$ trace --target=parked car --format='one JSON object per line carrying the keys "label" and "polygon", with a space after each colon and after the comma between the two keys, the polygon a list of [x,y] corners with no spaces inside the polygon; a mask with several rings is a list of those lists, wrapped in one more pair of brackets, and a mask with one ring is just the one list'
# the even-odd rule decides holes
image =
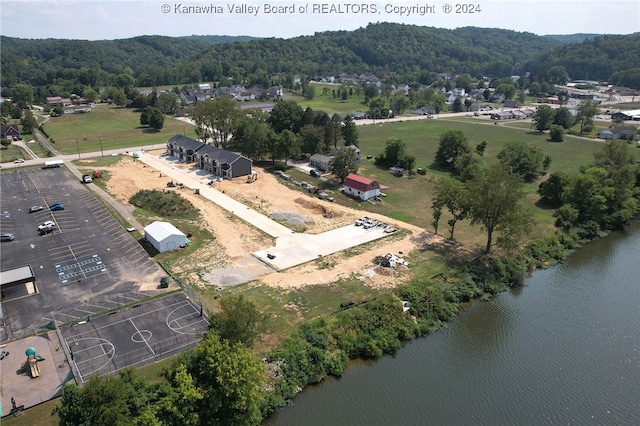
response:
{"label": "parked car", "polygon": [[321,177],[321,176],[320,172],[314,169],[311,169],[310,171],[310,175],[317,178]]}
{"label": "parked car", "polygon": [[50,211],[60,211],[64,210],[64,206],[59,204],[60,205],[55,205],[50,207]]}
{"label": "parked car", "polygon": [[14,160],[14,163],[24,163],[25,160],[23,159],[18,159]]}
{"label": "parked car", "polygon": [[30,213],[39,212],[37,211],[41,211],[45,208],[43,206],[37,205],[33,205],[35,206],[31,206],[28,211]]}
{"label": "parked car", "polygon": [[45,235],[51,233],[55,230],[55,227],[53,226],[49,226],[41,229],[39,229],[39,234],[41,235]]}
{"label": "parked car", "polygon": [[46,221],[38,226],[38,229],[39,231],[46,228],[55,228],[56,225],[55,222],[51,221]]}
{"label": "parked car", "polygon": [[11,233],[4,233],[0,235],[0,241],[4,242],[7,241],[11,241],[15,239],[15,235]]}
{"label": "parked car", "polygon": [[90,175],[83,175],[82,177],[82,181],[85,183],[91,183],[92,181],[92,179]]}

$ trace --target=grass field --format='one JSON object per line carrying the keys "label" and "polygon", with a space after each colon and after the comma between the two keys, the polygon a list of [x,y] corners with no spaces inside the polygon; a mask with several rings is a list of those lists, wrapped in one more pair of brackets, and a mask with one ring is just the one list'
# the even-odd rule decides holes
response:
{"label": "grass field", "polygon": [[155,131],[139,124],[140,113],[133,110],[109,105],[98,105],[92,112],[83,114],[73,114],[52,118],[44,125],[44,129],[55,142],[54,147],[63,154],[72,154],[78,152],[92,152],[129,147],[153,145],[164,145],[168,139],[176,134],[185,134],[189,137],[196,137],[194,127],[171,116],[165,116],[164,127],[159,131]]}
{"label": "grass field", "polygon": [[[330,115],[337,113],[350,113],[356,111],[367,112],[368,106],[363,104],[364,95],[356,96],[357,95],[350,96],[344,101],[338,97],[334,98],[332,92],[333,90],[337,91],[341,86],[337,84],[310,83],[315,89],[315,95],[314,99],[308,99],[294,92],[286,92],[284,98],[286,100],[292,100],[298,103],[304,109],[310,107],[315,111],[323,111]],[[324,88],[328,89],[327,93],[323,93]]]}

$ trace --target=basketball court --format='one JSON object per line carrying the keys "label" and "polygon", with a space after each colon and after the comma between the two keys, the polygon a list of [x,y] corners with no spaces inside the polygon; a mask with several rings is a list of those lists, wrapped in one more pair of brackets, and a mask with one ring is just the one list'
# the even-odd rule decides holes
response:
{"label": "basketball court", "polygon": [[78,380],[84,383],[94,374],[113,374],[127,367],[139,367],[171,356],[199,342],[201,336],[207,329],[209,324],[200,307],[195,305],[182,292],[142,304],[137,304],[125,310],[111,313],[94,319],[90,317],[67,328],[61,329],[65,351],[72,364],[74,372]]}

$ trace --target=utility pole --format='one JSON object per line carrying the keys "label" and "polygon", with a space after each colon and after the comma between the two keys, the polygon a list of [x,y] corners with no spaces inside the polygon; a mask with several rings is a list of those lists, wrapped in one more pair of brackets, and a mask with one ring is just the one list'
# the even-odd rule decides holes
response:
{"label": "utility pole", "polygon": [[79,161],[81,159],[80,155],[79,146],[78,138],[76,136],[76,141],[77,149],[78,157]]}
{"label": "utility pole", "polygon": [[101,156],[104,157],[102,142],[102,137],[101,135],[99,136],[100,146],[101,152]]}

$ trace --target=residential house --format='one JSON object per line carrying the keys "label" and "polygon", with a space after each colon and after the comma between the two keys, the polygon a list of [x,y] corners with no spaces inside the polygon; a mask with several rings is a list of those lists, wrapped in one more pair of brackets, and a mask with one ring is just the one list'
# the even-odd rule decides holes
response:
{"label": "residential house", "polygon": [[361,152],[357,146],[353,145],[349,145],[345,147],[348,149],[350,149],[354,151],[357,163],[361,161]]}
{"label": "residential house", "polygon": [[599,139],[622,139],[627,140],[629,137],[634,136],[638,133],[638,129],[631,125],[619,124],[621,125],[614,125],[609,128],[604,130],[599,133]]}
{"label": "residential house", "polygon": [[47,97],[46,100],[46,104],[50,106],[54,106],[59,104],[62,102],[62,98],[59,96],[55,96],[51,97]]}
{"label": "residential house", "polygon": [[431,105],[425,105],[418,109],[412,111],[413,114],[422,115],[432,115],[436,113],[435,107]]}
{"label": "residential house", "polygon": [[252,91],[248,90],[244,90],[235,95],[235,99],[242,102],[247,101],[253,100],[256,98],[254,93]]}
{"label": "residential house", "polygon": [[230,179],[252,174],[252,160],[239,154],[210,145],[204,145],[196,151],[196,165],[200,168],[220,177]]}
{"label": "residential house", "polygon": [[491,109],[489,103],[485,102],[474,102],[470,107],[470,111],[476,112],[477,111],[482,111],[486,110]]}
{"label": "residential house", "polygon": [[511,108],[520,108],[522,104],[519,102],[515,100],[505,100],[504,103],[504,107]]}
{"label": "residential house", "polygon": [[309,162],[310,167],[313,167],[319,170],[324,171],[328,171],[328,166],[330,162],[333,157],[331,156],[320,154],[315,154],[310,157]]}
{"label": "residential house", "polygon": [[366,201],[368,199],[380,196],[381,188],[378,182],[362,176],[352,173],[350,173],[345,180],[343,186],[343,191],[347,194]]}
{"label": "residential house", "polygon": [[170,156],[173,156],[185,162],[190,163],[196,161],[196,151],[206,144],[182,135],[177,134],[167,141],[167,150]]}
{"label": "residential house", "polygon": [[610,130],[612,129],[606,128],[608,129],[601,130],[599,133],[598,138],[605,140],[615,139],[614,138],[614,133]]}
{"label": "residential house", "polygon": [[490,100],[491,102],[496,103],[502,103],[505,101],[505,97],[504,94],[500,93],[495,93],[491,95]]}
{"label": "residential house", "polygon": [[283,91],[281,87],[277,86],[273,86],[268,89],[268,97],[273,101],[278,101],[282,100],[283,96]]}
{"label": "residential house", "polygon": [[527,115],[523,112],[519,110],[518,110],[511,111],[511,115],[512,113],[514,119],[523,119],[527,118]]}
{"label": "residential house", "polygon": [[21,140],[20,133],[18,126],[14,124],[4,124],[2,125],[1,126],[1,137],[4,138],[8,139],[12,141],[15,140]]}

